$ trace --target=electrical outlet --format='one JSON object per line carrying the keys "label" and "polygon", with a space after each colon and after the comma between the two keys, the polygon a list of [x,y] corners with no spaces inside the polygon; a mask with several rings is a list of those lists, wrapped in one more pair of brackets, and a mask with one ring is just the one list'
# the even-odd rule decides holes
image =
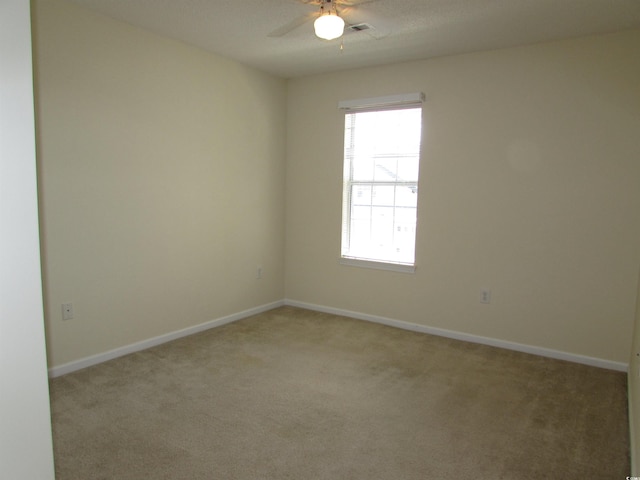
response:
{"label": "electrical outlet", "polygon": [[263,270],[262,266],[257,266],[256,273],[256,279],[262,279]]}
{"label": "electrical outlet", "polygon": [[481,289],[480,292],[480,303],[487,304],[491,303],[491,290],[489,289]]}
{"label": "electrical outlet", "polygon": [[74,315],[73,310],[73,304],[71,303],[66,303],[62,304],[62,316],[63,320],[68,320],[73,319]]}

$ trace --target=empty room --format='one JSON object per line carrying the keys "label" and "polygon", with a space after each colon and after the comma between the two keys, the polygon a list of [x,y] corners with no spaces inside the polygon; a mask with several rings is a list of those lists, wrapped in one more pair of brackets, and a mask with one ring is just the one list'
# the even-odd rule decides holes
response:
{"label": "empty room", "polygon": [[[0,324],[2,382],[0,476],[13,479],[385,479],[640,478],[640,308],[640,3],[635,0],[494,1],[490,0],[178,0],[7,0],[2,6],[2,313]],[[321,29],[336,21],[336,32]]]}

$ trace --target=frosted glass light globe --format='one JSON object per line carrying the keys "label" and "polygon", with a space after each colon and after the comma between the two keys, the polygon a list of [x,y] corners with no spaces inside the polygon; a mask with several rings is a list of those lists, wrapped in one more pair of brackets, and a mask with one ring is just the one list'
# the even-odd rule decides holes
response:
{"label": "frosted glass light globe", "polygon": [[340,37],[343,34],[345,22],[341,17],[331,14],[326,14],[317,18],[314,23],[315,34],[320,38],[330,40]]}

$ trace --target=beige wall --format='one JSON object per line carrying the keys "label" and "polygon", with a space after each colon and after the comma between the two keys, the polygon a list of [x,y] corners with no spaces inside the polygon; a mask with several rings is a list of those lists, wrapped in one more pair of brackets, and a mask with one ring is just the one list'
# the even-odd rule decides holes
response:
{"label": "beige wall", "polygon": [[[284,181],[286,82],[228,60],[104,17],[63,1],[37,0],[34,5],[38,146],[45,297],[50,366],[55,366],[283,299]],[[61,303],[74,302],[75,319],[62,322]],[[263,265],[263,279],[256,280],[256,266]]]}
{"label": "beige wall", "polygon": [[[223,58],[103,17],[61,0],[34,1],[38,144],[45,300],[50,367],[60,365],[286,298],[291,300],[386,317],[412,323],[625,363],[629,355],[637,268],[640,263],[640,159],[640,31],[636,31],[296,79],[288,83]],[[339,266],[341,206],[342,118],[336,107],[338,100],[421,91],[427,96],[419,210],[417,271],[414,275]],[[61,303],[74,303],[75,319],[61,320]],[[478,300],[480,287],[492,289],[492,304],[483,306]],[[257,265],[264,267],[264,279],[255,280]]]}
{"label": "beige wall", "polygon": [[[288,90],[286,296],[291,300],[381,316],[402,321],[617,362],[627,363],[634,312],[636,276],[640,260],[640,30],[623,33],[323,75],[291,80]],[[336,106],[339,100],[413,92],[424,91],[424,139],[418,212],[417,269],[415,275],[364,269],[339,265],[341,212],[342,137],[343,119]],[[492,304],[479,304],[479,290],[484,287],[492,289]]]}

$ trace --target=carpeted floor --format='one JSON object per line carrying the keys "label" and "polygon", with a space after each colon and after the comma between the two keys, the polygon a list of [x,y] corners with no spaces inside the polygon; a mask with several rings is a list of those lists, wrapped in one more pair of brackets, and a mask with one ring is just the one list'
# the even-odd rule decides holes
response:
{"label": "carpeted floor", "polygon": [[345,479],[444,480],[466,478],[477,480],[520,479],[623,479],[630,474],[625,374],[591,367],[391,328],[351,319],[284,306],[250,318],[51,380],[51,395],[57,480],[140,479],[250,479]]}

